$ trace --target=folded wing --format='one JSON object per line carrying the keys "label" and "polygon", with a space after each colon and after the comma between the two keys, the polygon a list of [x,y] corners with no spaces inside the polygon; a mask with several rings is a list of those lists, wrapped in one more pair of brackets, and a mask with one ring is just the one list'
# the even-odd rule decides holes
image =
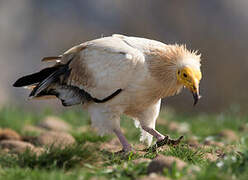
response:
{"label": "folded wing", "polygon": [[63,105],[68,106],[92,101],[98,103],[103,103],[110,100],[119,94],[125,89],[133,76],[137,63],[140,63],[144,59],[143,54],[120,39],[116,37],[107,37],[87,42],[72,48],[59,57],[48,57],[43,60],[46,61],[54,61],[58,62],[52,67],[46,68],[39,72],[18,79],[14,85],[15,87],[28,86],[34,86],[30,96],[35,97],[43,97],[53,95],[60,99]]}

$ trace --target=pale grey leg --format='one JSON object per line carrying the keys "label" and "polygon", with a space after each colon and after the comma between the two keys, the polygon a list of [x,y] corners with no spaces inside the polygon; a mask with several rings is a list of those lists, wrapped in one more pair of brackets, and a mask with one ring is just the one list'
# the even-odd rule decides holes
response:
{"label": "pale grey leg", "polygon": [[125,137],[121,131],[122,130],[115,130],[117,129],[113,130],[116,135],[118,138],[123,147],[123,151],[126,152],[128,152],[132,150],[132,146],[130,145]]}
{"label": "pale grey leg", "polygon": [[144,130],[150,134],[158,140],[156,141],[160,141],[164,139],[165,137],[165,136],[161,134],[157,131],[154,129],[147,126],[144,126],[143,124],[142,129]]}

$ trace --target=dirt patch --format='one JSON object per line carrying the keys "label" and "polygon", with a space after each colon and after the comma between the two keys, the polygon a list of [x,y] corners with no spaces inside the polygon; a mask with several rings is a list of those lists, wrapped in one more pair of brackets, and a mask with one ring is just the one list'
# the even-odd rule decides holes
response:
{"label": "dirt patch", "polygon": [[103,143],[100,145],[100,150],[104,150],[110,152],[110,153],[114,153],[122,150],[122,147],[118,139],[116,138],[112,139],[111,141]]}
{"label": "dirt patch", "polygon": [[204,145],[213,146],[222,148],[226,145],[222,142],[218,142],[211,140],[205,140],[204,143]]}
{"label": "dirt patch", "polygon": [[0,129],[0,141],[3,140],[21,140],[21,136],[15,131],[11,129],[5,128],[7,129]]}
{"label": "dirt patch", "polygon": [[227,129],[223,130],[219,133],[219,136],[231,142],[233,141],[237,141],[239,138],[235,132],[231,130]]}
{"label": "dirt patch", "polygon": [[187,163],[183,161],[178,158],[171,156],[158,155],[157,157],[153,159],[151,163],[149,165],[147,171],[148,169],[148,174],[153,173],[162,173],[164,168],[171,169],[172,169],[173,166],[175,162],[176,164],[176,168],[180,170],[182,170],[185,166],[186,168]]}
{"label": "dirt patch", "polygon": [[138,164],[148,162],[148,163],[151,162],[151,159],[145,158],[138,158],[140,159],[136,159],[132,161],[134,164]]}
{"label": "dirt patch", "polygon": [[24,153],[28,148],[31,152],[32,151],[36,148],[31,144],[26,142],[14,140],[4,140],[0,142],[0,146],[2,150],[3,148],[6,152],[19,153]]}
{"label": "dirt patch", "polygon": [[204,158],[212,162],[215,162],[218,158],[219,157],[215,154],[211,153],[206,153],[205,155],[204,153]]}
{"label": "dirt patch", "polygon": [[48,130],[55,131],[70,131],[72,129],[70,125],[64,121],[57,117],[53,116],[50,116],[46,117],[43,121],[38,124],[38,126],[44,128]]}
{"label": "dirt patch", "polygon": [[74,137],[69,134],[64,132],[49,131],[44,133],[37,137],[37,144],[41,145],[42,146],[51,146],[64,148],[64,147],[72,145],[76,142],[75,141]]}
{"label": "dirt patch", "polygon": [[191,147],[199,147],[199,143],[196,137],[190,137],[190,138],[186,140],[186,144],[187,144]]}

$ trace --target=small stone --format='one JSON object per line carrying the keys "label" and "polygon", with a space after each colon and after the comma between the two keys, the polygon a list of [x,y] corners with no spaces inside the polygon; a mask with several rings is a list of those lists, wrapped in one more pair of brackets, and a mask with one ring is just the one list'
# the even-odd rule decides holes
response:
{"label": "small stone", "polygon": [[144,177],[137,179],[140,180],[171,180],[169,178],[159,175],[155,173],[152,173],[147,176],[144,176]]}
{"label": "small stone", "polygon": [[224,151],[220,149],[216,149],[215,152],[218,158],[224,158],[225,155]]}
{"label": "small stone", "polygon": [[168,129],[171,131],[175,131],[181,133],[185,133],[189,132],[189,130],[190,128],[188,123],[184,123],[170,122],[168,125]]}
{"label": "small stone", "polygon": [[140,159],[136,159],[132,161],[134,164],[138,164],[148,162],[146,163],[151,162],[151,159],[145,158],[138,158]]}
{"label": "small stone", "polygon": [[190,131],[190,127],[188,123],[184,122],[185,123],[180,123],[179,125],[178,132],[181,133],[188,133]]}
{"label": "small stone", "polygon": [[210,153],[206,153],[204,156],[204,158],[210,160],[208,161],[214,162],[218,159],[217,155]]}
{"label": "small stone", "polygon": [[15,131],[11,129],[5,128],[7,129],[0,129],[0,141],[3,140],[21,140],[21,136]]}
{"label": "small stone", "polygon": [[118,139],[116,138],[112,139],[111,141],[103,143],[100,145],[100,150],[105,150],[110,152],[113,153],[123,150],[120,148],[122,147]]}
{"label": "small stone", "polygon": [[133,148],[138,151],[142,151],[146,149],[148,147],[146,145],[139,143],[140,144],[135,144],[134,143]]}
{"label": "small stone", "polygon": [[191,137],[193,138],[189,138],[187,141],[187,144],[192,147],[198,147],[199,146],[199,142],[198,142],[197,138]]}
{"label": "small stone", "polygon": [[7,149],[11,152],[16,153],[22,153],[26,151],[28,149],[32,151],[35,147],[31,144],[26,142],[15,140],[4,140],[0,142],[0,145],[1,149]]}
{"label": "small stone", "polygon": [[186,168],[187,163],[186,163],[178,158],[172,156],[168,156],[158,155],[157,157],[153,159],[151,163],[149,164],[148,169],[148,174],[153,173],[163,173],[163,170],[164,168],[171,169],[175,161],[176,164],[176,168],[180,170],[182,170],[185,166]]}
{"label": "small stone", "polygon": [[171,131],[178,131],[180,125],[178,124],[180,123],[174,122],[170,122],[168,125],[168,129]]}
{"label": "small stone", "polygon": [[215,146],[219,147],[223,147],[226,145],[224,143],[220,142],[218,142],[210,140],[205,140],[204,143],[204,145]]}
{"label": "small stone", "polygon": [[234,131],[227,129],[223,130],[222,130],[219,135],[224,138],[228,140],[229,141],[237,141],[239,138]]}
{"label": "small stone", "polygon": [[45,152],[45,149],[41,147],[35,147],[35,148],[31,150],[38,156]]}
{"label": "small stone", "polygon": [[31,143],[32,144],[36,145],[37,143],[37,137],[35,136],[23,136],[22,139],[22,141]]}
{"label": "small stone", "polygon": [[243,124],[239,127],[239,131],[246,132],[248,132],[248,123],[244,124]]}
{"label": "small stone", "polygon": [[75,141],[74,137],[67,133],[63,132],[52,131],[48,131],[48,132],[43,133],[39,136],[37,138],[37,143],[40,145],[48,146],[59,147],[63,148],[67,146],[73,145],[75,142]]}
{"label": "small stone", "polygon": [[169,151],[170,150],[170,146],[164,145],[165,146],[158,147],[157,150],[162,152]]}
{"label": "small stone", "polygon": [[40,122],[38,126],[44,128],[48,130],[57,131],[69,131],[71,130],[71,126],[67,123],[59,118],[54,116],[50,116],[46,117],[42,122]]}

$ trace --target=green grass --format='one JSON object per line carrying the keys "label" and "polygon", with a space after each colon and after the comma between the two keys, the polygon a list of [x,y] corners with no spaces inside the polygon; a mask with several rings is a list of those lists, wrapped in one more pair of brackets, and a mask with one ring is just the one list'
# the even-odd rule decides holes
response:
{"label": "green grass", "polygon": [[[29,151],[22,154],[13,155],[0,152],[0,179],[12,180],[17,179],[49,179],[61,179],[65,180],[78,179],[89,179],[93,177],[107,179],[136,179],[146,175],[148,162],[134,163],[134,160],[142,158],[152,159],[156,157],[157,153],[177,157],[187,163],[187,167],[181,171],[174,166],[170,169],[164,169],[162,175],[174,179],[195,179],[199,180],[206,179],[216,180],[223,179],[248,179],[248,138],[247,131],[241,131],[240,128],[248,123],[248,116],[242,115],[236,112],[229,112],[218,114],[197,114],[193,115],[168,112],[161,112],[160,116],[164,121],[168,122],[187,123],[190,132],[185,133],[185,139],[179,146],[166,148],[157,152],[118,154],[110,152],[106,149],[100,149],[101,144],[109,142],[115,136],[109,135],[101,137],[90,129],[83,132],[77,131],[78,127],[91,125],[89,115],[80,109],[70,110],[59,113],[55,113],[50,110],[46,110],[40,113],[36,113],[24,110],[20,108],[6,107],[0,109],[0,128],[12,128],[22,135],[26,135],[22,130],[25,125],[35,125],[44,118],[49,115],[53,115],[58,116],[71,125],[74,129],[70,132],[76,140],[76,144],[63,149],[63,148],[48,147],[39,157]],[[139,130],[134,127],[133,121],[123,115],[121,123],[127,138],[133,145],[139,144]],[[211,147],[205,148],[201,146],[193,148],[186,144],[187,140],[193,136],[196,137],[202,144],[207,137],[226,143],[223,148]],[[234,131],[239,137],[238,141],[230,143],[224,139],[218,136],[219,132],[224,129],[229,129]],[[172,130],[162,123],[157,125],[157,129],[163,134],[167,134],[173,137],[177,137],[181,134]],[[205,158],[205,153],[211,153],[216,154],[217,150],[222,151],[224,155],[215,162],[211,162]],[[227,149],[231,144],[234,149],[230,150]]]}
{"label": "green grass", "polygon": [[2,167],[6,167],[10,168],[17,167],[36,169],[34,168],[43,169],[52,169],[61,168],[66,170],[76,166],[80,163],[84,162],[85,161],[87,162],[94,161],[92,154],[90,149],[81,145],[74,145],[72,146],[63,148],[55,147],[51,147],[46,149],[45,152],[38,156],[30,151],[31,150],[28,150],[21,154],[17,154],[16,156],[4,154],[0,156],[0,163]]}

